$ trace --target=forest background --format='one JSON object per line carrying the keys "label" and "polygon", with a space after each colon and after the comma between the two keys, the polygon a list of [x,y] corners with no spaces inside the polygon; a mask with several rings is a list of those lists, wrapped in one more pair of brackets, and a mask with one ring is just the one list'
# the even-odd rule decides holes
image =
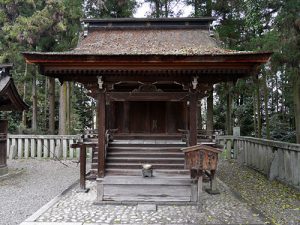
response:
{"label": "forest background", "polygon": [[[62,85],[56,80],[40,75],[38,70],[35,66],[26,64],[21,53],[25,51],[68,51],[76,46],[81,35],[82,27],[80,18],[112,18],[133,17],[137,9],[145,4],[149,6],[144,16],[157,18],[166,17],[178,17],[183,15],[184,7],[188,7],[190,12],[189,17],[211,16],[216,17],[213,27],[214,36],[224,48],[249,51],[270,51],[274,52],[270,62],[260,68],[257,75],[247,79],[239,80],[235,83],[223,83],[214,86],[214,91],[210,93],[208,97],[199,102],[199,115],[198,128],[222,130],[227,134],[232,134],[232,126],[241,126],[241,135],[261,137],[276,140],[300,143],[300,8],[300,0],[275,0],[269,1],[237,0],[99,0],[0,0],[0,63],[14,63],[12,74],[18,89],[25,101],[30,107],[29,111],[21,113],[12,112],[1,115],[9,118],[9,128],[11,133],[55,134],[74,134],[80,133],[85,129],[93,127],[95,111],[95,103],[81,84],[66,82]],[[213,118],[207,115],[213,110]]]}

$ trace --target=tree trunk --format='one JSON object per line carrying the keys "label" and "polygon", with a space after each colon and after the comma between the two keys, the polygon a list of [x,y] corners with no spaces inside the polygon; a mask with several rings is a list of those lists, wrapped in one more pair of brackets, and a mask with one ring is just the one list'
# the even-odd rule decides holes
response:
{"label": "tree trunk", "polygon": [[66,124],[67,118],[66,120],[67,107],[67,103],[66,99],[67,95],[67,83],[65,82],[61,85],[60,90],[60,99],[59,116],[59,134],[62,135],[66,135],[67,133]]}
{"label": "tree trunk", "polygon": [[70,82],[66,82],[67,89],[66,92],[66,134],[70,134],[71,122],[71,114],[70,116],[71,112],[71,84]]}
{"label": "tree trunk", "polygon": [[206,3],[206,15],[204,16],[211,17],[212,15],[212,0],[207,0]]}
{"label": "tree trunk", "polygon": [[296,143],[300,144],[300,76],[299,71],[298,71],[293,87],[294,105],[296,130]]}
{"label": "tree trunk", "polygon": [[49,134],[54,135],[55,133],[55,79],[53,78],[49,78],[48,80],[49,96],[48,94],[49,102]]}
{"label": "tree trunk", "polygon": [[155,12],[156,18],[159,18],[160,16],[160,1],[159,0],[155,0]]}
{"label": "tree trunk", "polygon": [[49,81],[48,83],[49,78],[47,77],[45,77],[45,88],[44,103],[44,125],[43,123],[44,127],[44,131],[47,131],[47,125],[48,127],[47,120],[49,115],[48,114],[48,106],[49,102],[47,105],[48,95],[48,85]]}
{"label": "tree trunk", "polygon": [[[26,110],[23,110],[22,115],[22,123],[24,127],[25,129],[27,125]],[[23,90],[23,100],[25,103],[26,97],[26,80],[25,81],[24,79]],[[25,70],[24,77],[26,79],[28,70],[28,64],[26,62],[25,66]]]}
{"label": "tree trunk", "polygon": [[264,107],[265,113],[266,129],[266,138],[269,139],[270,139],[270,134],[269,119],[268,102],[268,93],[269,95],[268,91],[267,82],[267,76],[265,71],[263,74],[263,80],[264,84],[263,88],[264,94]]}
{"label": "tree trunk", "polygon": [[36,132],[37,130],[37,98],[36,81],[37,69],[36,70],[33,74],[32,81],[32,121],[31,126],[32,132]]}
{"label": "tree trunk", "polygon": [[229,83],[225,86],[227,90],[226,99],[226,133],[227,135],[231,135],[233,134],[232,121],[232,90],[232,85]]}
{"label": "tree trunk", "polygon": [[168,8],[168,0],[165,0],[165,7],[164,5],[165,11],[165,17],[168,18],[169,11]]}
{"label": "tree trunk", "polygon": [[262,129],[261,112],[261,106],[260,91],[259,82],[259,78],[257,75],[255,80],[256,86],[256,99],[257,107],[256,105],[257,111],[257,127],[258,125],[257,130],[258,138],[261,138],[262,136]]}
{"label": "tree trunk", "polygon": [[213,89],[212,89],[209,94],[209,97],[207,99],[207,128],[206,126],[207,131],[211,133],[212,135],[213,131]]}
{"label": "tree trunk", "polygon": [[[22,123],[24,127],[25,129],[27,125],[26,118],[27,120],[26,115],[26,110],[23,110],[22,115]],[[24,80],[23,89],[23,100],[25,103],[26,95],[26,83]]]}
{"label": "tree trunk", "polygon": [[257,136],[257,118],[256,114],[257,116],[256,112],[257,114],[256,103],[256,95],[254,91],[252,96],[253,100],[253,118],[254,134],[256,138]]}

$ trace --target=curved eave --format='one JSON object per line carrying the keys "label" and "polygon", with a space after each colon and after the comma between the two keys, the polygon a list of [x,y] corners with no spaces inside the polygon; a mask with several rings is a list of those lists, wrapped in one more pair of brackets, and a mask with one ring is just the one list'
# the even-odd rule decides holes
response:
{"label": "curved eave", "polygon": [[1,88],[0,93],[0,97],[3,96],[9,99],[10,103],[8,104],[4,104],[4,105],[0,103],[0,111],[19,111],[28,110],[29,108],[29,106],[23,101],[16,88],[14,84],[13,79],[9,77],[9,79],[7,79],[6,84],[2,85],[3,88]]}

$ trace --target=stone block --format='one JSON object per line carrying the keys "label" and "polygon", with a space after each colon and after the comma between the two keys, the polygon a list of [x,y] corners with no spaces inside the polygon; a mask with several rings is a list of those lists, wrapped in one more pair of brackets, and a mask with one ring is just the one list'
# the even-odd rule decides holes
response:
{"label": "stone block", "polygon": [[155,204],[138,204],[137,207],[137,211],[157,211],[157,205]]}
{"label": "stone block", "polygon": [[17,152],[18,154],[17,149],[16,145],[11,145],[10,150],[9,159],[15,159],[17,156]]}
{"label": "stone block", "polygon": [[279,155],[278,151],[275,151],[274,154],[273,160],[272,160],[269,173],[268,176],[269,180],[271,181],[277,178],[279,174]]}

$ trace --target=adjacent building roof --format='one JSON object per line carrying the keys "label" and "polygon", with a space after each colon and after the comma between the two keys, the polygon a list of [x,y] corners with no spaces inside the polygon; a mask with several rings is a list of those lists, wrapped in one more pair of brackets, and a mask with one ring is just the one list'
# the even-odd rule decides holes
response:
{"label": "adjacent building roof", "polygon": [[13,78],[10,76],[9,72],[12,67],[12,64],[0,64],[0,111],[21,111],[25,110],[29,108],[18,93],[18,92],[14,84]]}

